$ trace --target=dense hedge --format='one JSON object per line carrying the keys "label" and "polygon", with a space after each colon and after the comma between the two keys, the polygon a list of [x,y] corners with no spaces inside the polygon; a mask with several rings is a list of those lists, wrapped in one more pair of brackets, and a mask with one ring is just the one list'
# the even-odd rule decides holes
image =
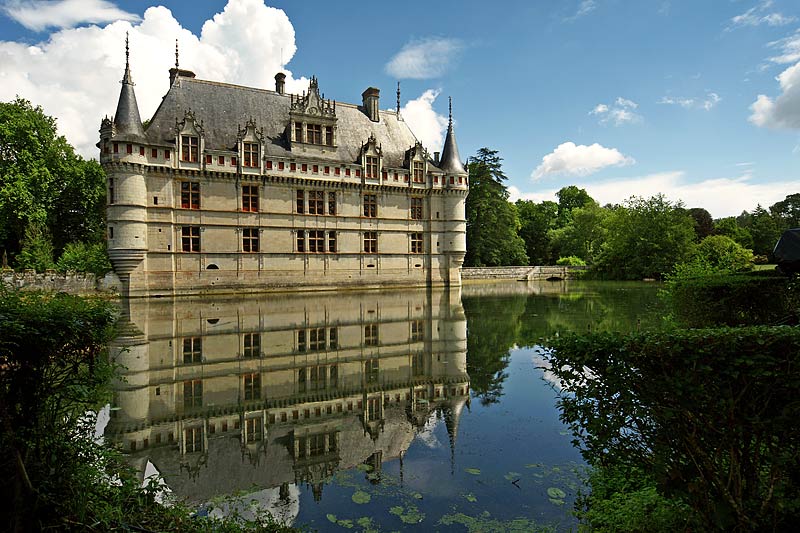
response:
{"label": "dense hedge", "polygon": [[640,468],[655,481],[659,493],[691,507],[703,530],[749,531],[758,530],[789,530],[800,521],[800,427],[796,422],[800,417],[800,327],[752,327],[659,331],[632,334],[604,333],[589,335],[568,335],[550,340],[552,369],[565,385],[559,401],[563,420],[570,424],[584,455],[590,463],[603,469]]}
{"label": "dense hedge", "polygon": [[800,302],[800,283],[794,278],[789,278],[770,271],[752,273],[704,276],[672,280],[667,285],[667,292],[674,316],[679,325],[692,328],[719,326],[730,326],[796,324]]}

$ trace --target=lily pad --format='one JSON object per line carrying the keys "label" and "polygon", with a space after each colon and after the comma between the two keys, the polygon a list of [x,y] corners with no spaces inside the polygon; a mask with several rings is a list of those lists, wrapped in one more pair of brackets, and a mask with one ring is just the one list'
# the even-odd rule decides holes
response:
{"label": "lily pad", "polygon": [[390,514],[392,514],[398,516],[402,515],[405,509],[401,506],[394,506],[389,509]]}
{"label": "lily pad", "polygon": [[369,503],[371,499],[371,495],[369,493],[359,490],[351,496],[352,501],[357,504],[364,504]]}
{"label": "lily pad", "polygon": [[551,487],[547,489],[548,498],[554,499],[561,500],[566,497],[566,493],[562,489],[555,487]]}
{"label": "lily pad", "polygon": [[416,491],[413,495],[414,498],[419,500],[423,499],[423,497],[421,493],[417,492]]}
{"label": "lily pad", "polygon": [[357,519],[356,523],[363,528],[368,528],[370,527],[372,523],[372,519],[368,517],[362,517],[358,519]]}
{"label": "lily pad", "polygon": [[519,478],[520,477],[520,473],[516,472],[508,472],[504,477],[507,481],[512,481]]}
{"label": "lily pad", "polygon": [[462,495],[467,501],[472,503],[477,502],[477,499],[474,494],[470,493],[469,493]]}
{"label": "lily pad", "polygon": [[565,504],[565,501],[562,499],[549,498],[549,500],[552,504],[556,505],[561,506]]}
{"label": "lily pad", "polygon": [[479,475],[481,474],[481,470],[476,468],[466,468],[465,471],[466,472],[473,475]]}
{"label": "lily pad", "polygon": [[328,520],[332,523],[337,523],[337,517],[333,514],[327,514],[326,516]]}
{"label": "lily pad", "polygon": [[524,465],[526,469],[527,468],[536,468],[541,467],[544,465],[541,463],[531,463]]}

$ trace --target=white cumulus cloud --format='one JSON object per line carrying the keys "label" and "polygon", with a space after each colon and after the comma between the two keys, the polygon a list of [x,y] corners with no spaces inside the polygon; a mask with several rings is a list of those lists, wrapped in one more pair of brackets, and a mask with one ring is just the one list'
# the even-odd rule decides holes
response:
{"label": "white cumulus cloud", "polygon": [[536,180],[549,175],[557,174],[579,176],[585,176],[611,166],[623,166],[635,163],[634,159],[624,155],[617,149],[604,147],[597,143],[590,145],[577,145],[571,141],[560,144],[553,152],[544,156],[541,163],[533,172],[531,177]]}
{"label": "white cumulus cloud", "polygon": [[619,96],[611,105],[602,103],[595,106],[588,114],[598,116],[600,124],[604,124],[611,123],[616,126],[619,126],[630,123],[638,123],[642,121],[642,116],[632,111],[638,108],[638,104],[631,100]]}
{"label": "white cumulus cloud", "polygon": [[[768,206],[785,198],[787,192],[800,189],[800,180],[791,180],[767,182],[754,182],[747,171],[742,176],[714,178],[690,183],[683,171],[669,171],[642,176],[607,180],[602,182],[583,183],[579,181],[572,184],[585,189],[599,204],[619,204],[631,196],[649,197],[662,192],[672,201],[683,201],[686,207],[702,207],[709,211],[714,218],[739,215],[743,210],[752,211],[757,205]],[[561,187],[531,193],[523,192],[514,187],[509,187],[510,198],[513,202],[521,198],[538,202],[545,200],[557,201],[555,194]]]}
{"label": "white cumulus cloud", "polygon": [[125,33],[130,31],[131,65],[140,112],[143,119],[151,117],[169,86],[168,70],[174,65],[175,37],[180,41],[180,68],[193,70],[200,78],[273,89],[275,72],[282,71],[287,74],[287,91],[299,93],[309,85],[305,78],[295,80],[285,66],[296,52],[294,28],[283,10],[266,6],[262,0],[229,0],[223,11],[204,23],[199,36],[184,28],[166,7],[149,7],[140,22],[117,21],[107,25],[63,29],[49,35],[47,40],[34,45],[10,41],[0,41],[0,100],[8,101],[19,95],[42,107],[46,113],[57,118],[60,132],[86,157],[97,157],[98,126],[103,115],[112,115],[116,108],[125,61],[124,50]]}
{"label": "white cumulus cloud", "polygon": [[428,89],[419,97],[406,103],[401,109],[401,115],[417,138],[430,152],[440,151],[443,145],[444,134],[448,123],[447,117],[439,114],[434,110],[433,105],[441,91],[437,89]]}
{"label": "white cumulus cloud", "polygon": [[25,27],[34,31],[42,31],[48,28],[69,28],[88,23],[101,23],[121,20],[133,22],[139,20],[138,15],[126,12],[107,0],[59,0],[55,1],[41,0],[30,0],[24,2],[20,0],[11,0],[3,3],[0,9],[9,17]]}
{"label": "white cumulus cloud", "polygon": [[441,77],[455,59],[463,47],[462,41],[453,38],[431,37],[408,42],[386,65],[384,70],[390,75],[400,79],[428,79]]}
{"label": "white cumulus cloud", "polygon": [[752,113],[749,118],[752,123],[760,127],[779,128],[789,128],[793,129],[800,128],[800,62],[781,72],[776,78],[779,83],[781,94],[774,98],[761,94],[751,106]]}

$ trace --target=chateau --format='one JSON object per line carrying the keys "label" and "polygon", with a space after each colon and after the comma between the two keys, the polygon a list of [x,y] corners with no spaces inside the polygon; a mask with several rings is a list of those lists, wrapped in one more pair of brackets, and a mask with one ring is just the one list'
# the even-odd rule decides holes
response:
{"label": "chateau", "polygon": [[314,288],[460,285],[460,270],[466,250],[465,198],[468,192],[468,177],[457,148],[451,113],[444,147],[431,157],[400,116],[399,91],[396,111],[380,110],[379,90],[370,86],[363,92],[361,106],[324,98],[316,78],[311,79],[308,90],[299,95],[286,93],[284,73],[276,73],[274,91],[197,79],[194,73],[177,67],[170,69],[170,88],[150,121],[143,125],[137,105],[126,44],[126,65],[116,114],[102,121],[100,131],[100,161],[108,176],[108,252],[128,296],[199,294],[214,291],[243,292],[290,288]]}

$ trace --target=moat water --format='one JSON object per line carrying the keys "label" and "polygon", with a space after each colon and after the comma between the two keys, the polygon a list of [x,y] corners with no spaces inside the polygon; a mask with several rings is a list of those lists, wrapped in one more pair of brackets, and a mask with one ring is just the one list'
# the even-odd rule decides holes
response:
{"label": "moat water", "polygon": [[457,290],[423,290],[270,295],[236,298],[134,300],[124,303],[124,333],[111,347],[123,369],[105,436],[120,445],[142,477],[160,474],[169,497],[185,500],[203,515],[238,514],[248,518],[264,511],[287,523],[320,531],[571,531],[577,526],[570,510],[582,486],[583,462],[558,414],[557,393],[541,365],[540,338],[566,331],[609,330],[629,331],[661,321],[655,284],[600,282],[474,283]]}

